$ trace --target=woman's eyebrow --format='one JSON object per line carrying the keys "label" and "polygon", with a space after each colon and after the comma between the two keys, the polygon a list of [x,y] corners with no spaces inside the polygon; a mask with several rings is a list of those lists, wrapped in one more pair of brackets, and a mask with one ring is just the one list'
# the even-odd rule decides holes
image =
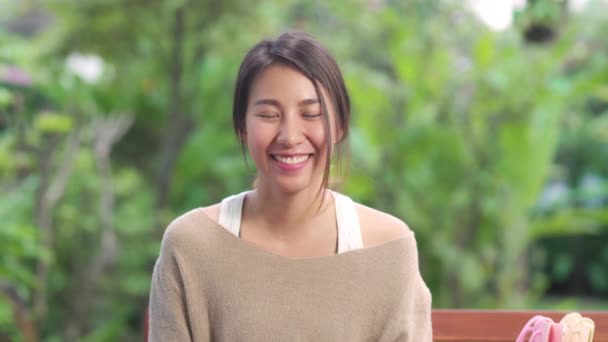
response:
{"label": "woman's eyebrow", "polygon": [[[270,99],[259,99],[254,102],[254,106],[261,105],[270,105],[278,107],[282,107],[278,100]],[[297,105],[302,106],[321,103],[318,99],[314,98],[315,99],[311,98],[309,99],[305,99],[299,102]]]}
{"label": "woman's eyebrow", "polygon": [[299,105],[302,106],[314,104],[317,104],[321,102],[319,100],[315,98],[316,99],[306,99],[299,102]]}
{"label": "woman's eyebrow", "polygon": [[260,105],[271,105],[275,106],[280,107],[280,103],[276,100],[272,99],[258,99],[260,100],[256,100],[254,104],[255,106]]}

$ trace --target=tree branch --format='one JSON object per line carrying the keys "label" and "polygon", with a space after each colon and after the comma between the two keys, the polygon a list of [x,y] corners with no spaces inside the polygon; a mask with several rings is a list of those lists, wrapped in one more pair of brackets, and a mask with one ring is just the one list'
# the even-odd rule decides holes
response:
{"label": "tree branch", "polygon": [[39,340],[36,325],[32,317],[31,311],[28,308],[27,304],[18,294],[15,288],[8,282],[0,279],[0,292],[7,298],[11,305],[15,322],[15,323],[25,342],[36,342]]}
{"label": "tree branch", "polygon": [[[72,172],[73,160],[80,145],[80,132],[78,129],[68,137],[67,147],[64,153],[63,160],[59,165],[60,169],[56,173],[55,177],[51,180],[51,166],[53,158],[54,144],[49,148],[45,150],[41,150],[39,154],[39,160],[41,160],[41,183],[37,192],[36,207],[36,222],[41,234],[42,247],[48,250],[52,250],[53,240],[52,212],[57,203],[64,194],[67,182]],[[47,297],[46,286],[49,270],[49,261],[44,259],[39,259],[36,268],[36,283],[39,287],[35,290],[34,297],[34,311],[37,318],[40,319],[46,315],[47,309]]]}
{"label": "tree branch", "polygon": [[175,11],[174,18],[174,22],[172,32],[172,40],[173,44],[170,73],[171,87],[170,104],[167,133],[161,144],[160,168],[157,183],[157,208],[166,208],[168,197],[170,190],[171,180],[179,152],[186,140],[193,126],[193,122],[189,120],[183,111],[183,92],[182,81],[184,68],[183,63],[183,57],[185,29],[184,15],[186,7],[182,6]]}
{"label": "tree branch", "polygon": [[85,334],[86,323],[84,319],[90,311],[92,305],[93,291],[107,269],[115,262],[118,251],[118,240],[113,226],[114,210],[114,193],[112,187],[112,182],[110,154],[115,143],[121,139],[131,126],[133,122],[133,116],[124,114],[116,117],[94,122],[95,134],[94,150],[101,182],[99,215],[101,224],[101,243],[95,256],[85,269],[84,278],[79,282],[81,286],[77,296],[80,300],[74,301],[74,317],[67,322],[65,331],[67,340],[78,340]]}

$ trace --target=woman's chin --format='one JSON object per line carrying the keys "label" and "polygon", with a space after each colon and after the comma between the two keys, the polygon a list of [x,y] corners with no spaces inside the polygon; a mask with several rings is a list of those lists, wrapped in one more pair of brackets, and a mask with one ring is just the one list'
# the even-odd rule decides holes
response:
{"label": "woman's chin", "polygon": [[296,194],[307,190],[309,187],[307,182],[292,182],[294,181],[285,184],[277,183],[276,186],[276,190],[277,190],[282,193],[287,194]]}
{"label": "woman's chin", "polygon": [[271,183],[266,183],[265,186],[266,189],[273,193],[281,193],[291,195],[308,191],[312,191],[317,192],[319,188],[319,185],[315,185],[311,183],[309,179],[276,179]]}

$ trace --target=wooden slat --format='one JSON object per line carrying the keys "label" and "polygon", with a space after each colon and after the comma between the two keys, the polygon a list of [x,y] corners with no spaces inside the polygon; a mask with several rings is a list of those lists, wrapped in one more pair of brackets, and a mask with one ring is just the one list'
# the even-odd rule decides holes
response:
{"label": "wooden slat", "polygon": [[[490,342],[507,341],[513,342],[528,320],[536,315],[542,315],[551,318],[557,322],[568,312],[554,311],[518,311],[496,310],[469,310],[435,309],[432,313],[432,317],[434,341],[464,341],[477,342],[486,341]],[[591,318],[595,324],[594,342],[608,342],[608,311],[581,311],[581,315]]]}

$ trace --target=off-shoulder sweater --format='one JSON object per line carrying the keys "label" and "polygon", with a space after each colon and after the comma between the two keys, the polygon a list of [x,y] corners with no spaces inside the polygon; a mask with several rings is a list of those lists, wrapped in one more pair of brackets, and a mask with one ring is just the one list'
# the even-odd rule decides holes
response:
{"label": "off-shoulder sweater", "polygon": [[160,254],[153,272],[149,312],[149,341],[265,341],[410,341],[423,342],[432,340],[431,313],[431,295],[419,272],[417,250],[414,234],[378,245],[329,256],[294,259],[274,254],[236,237],[206,215],[202,209],[195,209],[179,217],[170,224],[163,237]]}

